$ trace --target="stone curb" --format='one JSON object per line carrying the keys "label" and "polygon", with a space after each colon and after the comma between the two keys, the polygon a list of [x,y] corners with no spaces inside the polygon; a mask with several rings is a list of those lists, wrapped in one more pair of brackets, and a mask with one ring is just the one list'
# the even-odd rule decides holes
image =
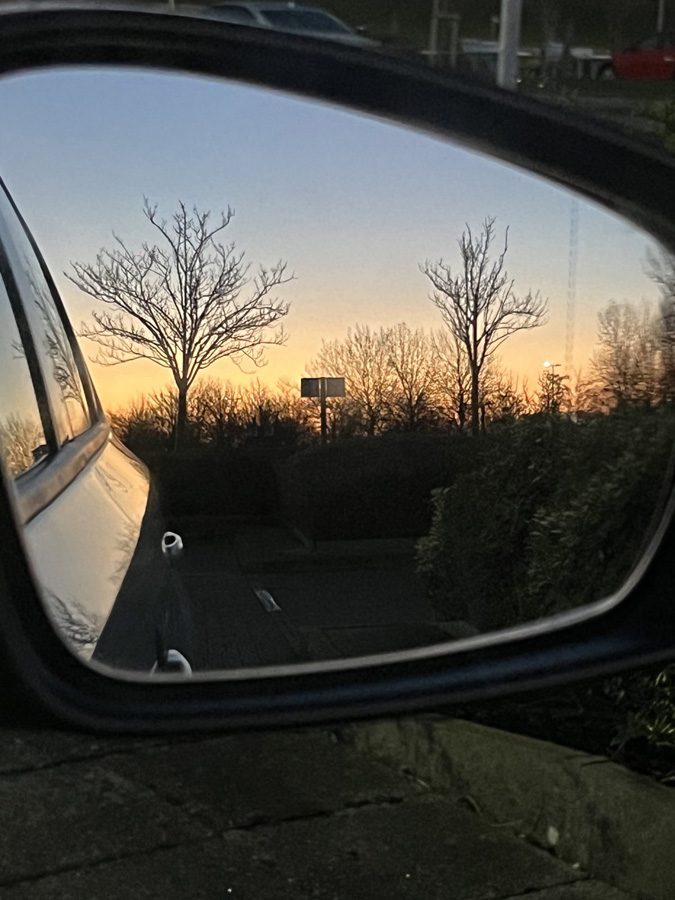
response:
{"label": "stone curb", "polygon": [[344,736],[359,750],[410,773],[436,790],[463,800],[496,825],[509,828],[522,837],[555,854],[559,858],[608,883],[651,900],[672,900],[675,896],[675,791],[627,770],[606,759],[465,721],[428,717],[378,721],[345,727]]}

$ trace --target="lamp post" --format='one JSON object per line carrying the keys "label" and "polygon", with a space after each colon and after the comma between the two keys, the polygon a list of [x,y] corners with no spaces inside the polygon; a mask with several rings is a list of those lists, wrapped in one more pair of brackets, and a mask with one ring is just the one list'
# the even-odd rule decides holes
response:
{"label": "lamp post", "polygon": [[548,383],[546,393],[546,408],[548,412],[553,410],[557,412],[559,407],[560,400],[559,393],[559,381],[556,381],[555,369],[561,366],[561,364],[551,362],[547,360],[543,362],[543,366],[547,371],[547,379]]}

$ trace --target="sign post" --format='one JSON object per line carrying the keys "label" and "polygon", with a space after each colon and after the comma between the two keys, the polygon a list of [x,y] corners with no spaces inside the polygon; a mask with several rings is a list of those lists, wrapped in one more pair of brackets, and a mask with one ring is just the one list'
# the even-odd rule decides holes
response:
{"label": "sign post", "polygon": [[317,378],[301,378],[301,397],[320,398],[320,413],[321,443],[326,444],[328,431],[327,422],[327,397],[345,397],[345,381],[344,377],[321,377]]}
{"label": "sign post", "polygon": [[321,443],[325,444],[327,440],[327,408],[326,399],[327,397],[326,378],[319,378],[320,402],[320,417],[321,439]]}

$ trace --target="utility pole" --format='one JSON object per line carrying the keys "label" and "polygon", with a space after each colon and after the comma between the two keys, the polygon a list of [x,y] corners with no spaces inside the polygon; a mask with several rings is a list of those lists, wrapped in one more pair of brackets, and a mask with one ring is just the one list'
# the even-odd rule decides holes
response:
{"label": "utility pole", "polygon": [[522,8],[522,0],[501,0],[500,30],[499,47],[497,65],[497,85],[511,91],[516,89],[518,76],[518,54],[520,39],[520,31]]}
{"label": "utility pole", "polygon": [[656,31],[660,33],[664,31],[665,25],[665,0],[658,0],[657,17]]}

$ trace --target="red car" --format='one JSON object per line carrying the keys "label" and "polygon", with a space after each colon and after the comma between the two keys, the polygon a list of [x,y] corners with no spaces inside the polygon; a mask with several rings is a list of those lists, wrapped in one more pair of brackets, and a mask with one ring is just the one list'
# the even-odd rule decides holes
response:
{"label": "red car", "polygon": [[601,72],[601,76],[629,79],[666,80],[675,78],[675,33],[662,32],[654,34],[642,40],[630,48],[612,53],[612,63]]}

